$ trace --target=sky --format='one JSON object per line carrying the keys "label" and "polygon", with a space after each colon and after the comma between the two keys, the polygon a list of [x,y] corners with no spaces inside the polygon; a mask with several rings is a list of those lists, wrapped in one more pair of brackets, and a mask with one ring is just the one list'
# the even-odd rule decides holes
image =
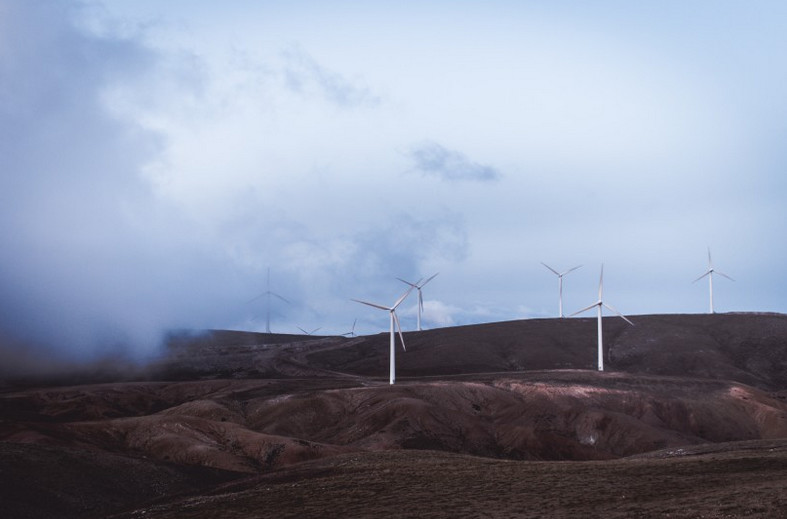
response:
{"label": "sky", "polygon": [[[626,315],[708,312],[708,280],[692,282],[707,270],[709,247],[715,268],[735,279],[714,278],[715,305],[718,312],[787,312],[787,203],[787,60],[787,4],[780,1],[418,1],[308,1],[0,0],[0,340],[6,359],[41,353],[87,358],[118,352],[141,357],[155,352],[167,330],[214,328],[265,331],[299,334],[299,328],[333,334],[386,332],[388,315],[350,299],[392,304],[412,282],[440,273],[424,289],[424,328],[558,316],[558,282],[541,261],[560,271],[583,265],[564,278],[563,310],[569,314],[595,302],[602,263],[605,299]],[[405,331],[416,326],[416,297],[410,296],[398,310]],[[269,289],[282,299],[257,297]]]}

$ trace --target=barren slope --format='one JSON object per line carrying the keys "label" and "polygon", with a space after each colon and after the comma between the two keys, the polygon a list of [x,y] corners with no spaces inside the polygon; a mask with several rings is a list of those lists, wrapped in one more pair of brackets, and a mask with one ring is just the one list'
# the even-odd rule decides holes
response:
{"label": "barren slope", "polygon": [[[395,497],[379,489],[367,494],[355,487],[374,470],[389,471],[393,488],[405,487],[430,517],[479,516],[479,506],[488,506],[492,517],[535,517],[517,506],[536,501],[548,516],[640,513],[647,516],[662,508],[679,517],[692,517],[678,503],[716,499],[716,504],[701,509],[713,514],[753,512],[768,518],[781,497],[764,498],[784,477],[784,447],[777,441],[773,451],[756,447],[741,455],[737,442],[760,442],[787,437],[787,316],[767,313],[675,316],[634,316],[634,328],[619,319],[604,319],[607,373],[588,369],[595,366],[595,321],[591,319],[527,320],[406,333],[408,351],[397,354],[397,385],[387,385],[388,335],[349,338],[273,335],[223,331],[174,335],[166,354],[147,369],[97,372],[93,366],[77,373],[71,385],[65,372],[56,380],[8,380],[0,394],[0,497],[24,517],[50,517],[60,507],[63,517],[99,517],[158,499],[173,501],[180,492],[194,493],[230,478],[271,473],[246,487],[181,503],[197,517],[222,510],[221,517],[252,517],[251,507],[291,505],[271,516],[318,516],[318,507],[339,499],[364,518]],[[600,504],[593,491],[592,474],[646,501]],[[657,452],[685,453],[693,449],[707,453],[695,461],[623,458]],[[566,499],[560,477],[588,489],[574,502]],[[670,470],[685,474],[688,483],[703,489],[693,494],[677,493],[680,478],[664,476]],[[741,471],[748,479],[746,490],[736,490],[724,479]],[[174,517],[174,508],[168,504],[147,511],[154,517]],[[533,481],[537,471],[556,485],[552,492]],[[464,467],[471,466],[491,484],[472,482]],[[650,492],[631,478],[640,476],[662,490]],[[700,483],[702,468],[721,475]],[[566,465],[533,460],[576,460]],[[541,499],[528,492],[531,486],[545,493]],[[520,478],[527,486],[515,486],[509,478]],[[422,487],[410,487],[405,478],[417,480]],[[315,499],[315,508],[301,505]]]}
{"label": "barren slope", "polygon": [[504,461],[430,451],[394,451],[359,453],[307,463],[218,488],[214,492],[155,506],[145,507],[121,518],[141,517],[159,519],[220,517],[225,518],[298,518],[349,517],[360,519],[385,517],[438,519],[485,518],[585,518],[624,519],[649,517],[696,518],[781,518],[787,505],[787,445],[782,441],[765,443],[739,451],[729,444],[724,452],[678,458],[561,463]]}

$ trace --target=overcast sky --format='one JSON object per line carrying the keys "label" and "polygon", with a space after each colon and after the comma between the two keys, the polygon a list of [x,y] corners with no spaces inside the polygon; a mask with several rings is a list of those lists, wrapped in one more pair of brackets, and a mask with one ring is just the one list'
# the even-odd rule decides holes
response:
{"label": "overcast sky", "polygon": [[[780,1],[382,1],[378,2],[139,0],[0,0],[0,331],[6,344],[38,344],[87,355],[118,347],[144,352],[155,349],[162,330],[177,328],[266,329],[266,297],[248,302],[267,290],[266,271],[271,268],[271,290],[290,301],[273,300],[270,316],[273,332],[298,333],[298,327],[328,333],[360,332],[375,333],[388,329],[386,313],[351,302],[351,297],[391,305],[407,287],[396,276],[413,281],[439,273],[424,289],[426,328],[558,315],[557,279],[540,261],[561,271],[583,264],[565,278],[564,307],[568,314],[595,301],[601,263],[605,266],[604,298],[625,314],[707,312],[708,282],[691,282],[706,271],[708,246],[716,267],[736,280],[714,279],[716,311],[787,311],[787,174],[787,3]],[[406,330],[415,328],[415,297],[408,298],[399,311]]]}

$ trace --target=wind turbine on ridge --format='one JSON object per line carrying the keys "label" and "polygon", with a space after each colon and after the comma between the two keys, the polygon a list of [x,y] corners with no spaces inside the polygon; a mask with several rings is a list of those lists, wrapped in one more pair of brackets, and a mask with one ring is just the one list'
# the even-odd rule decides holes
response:
{"label": "wind turbine on ridge", "polygon": [[421,321],[421,316],[424,306],[422,294],[422,288],[430,281],[436,277],[439,273],[439,271],[421,283],[420,279],[417,283],[412,283],[401,278],[395,278],[398,280],[412,287],[413,288],[417,289],[417,306],[417,330],[422,332]]}
{"label": "wind turbine on ridge", "polygon": [[390,316],[390,339],[389,362],[389,384],[393,385],[395,381],[395,332],[394,325],[396,325],[402,344],[403,350],[406,351],[402,332],[399,320],[395,310],[405,299],[413,289],[412,285],[391,307],[356,299],[352,299],[353,301],[383,310],[388,311]]}
{"label": "wind turbine on ridge", "polygon": [[603,354],[602,314],[603,307],[605,307],[619,316],[633,326],[635,324],[610,305],[603,301],[603,263],[602,265],[599,286],[598,297],[598,301],[577,312],[573,313],[568,317],[572,317],[595,307],[597,308],[598,349],[598,371],[604,371]]}
{"label": "wind turbine on ridge", "polygon": [[270,290],[270,267],[268,267],[267,272],[267,282],[266,291],[259,295],[248,301],[250,303],[264,296],[266,297],[266,333],[271,334],[270,323],[271,295],[285,302],[286,303],[291,304],[289,301],[280,295]]}
{"label": "wind turbine on ridge", "polygon": [[559,317],[564,318],[562,301],[563,281],[563,277],[569,273],[581,267],[582,265],[577,266],[570,269],[566,271],[561,273],[551,267],[543,262],[540,263],[558,276],[559,282]]}
{"label": "wind turbine on ridge", "polygon": [[355,337],[355,329],[357,321],[357,317],[356,319],[354,319],[352,327],[350,331],[343,334],[341,335],[344,336]]}
{"label": "wind turbine on ridge", "polygon": [[304,330],[306,329],[299,327],[301,326],[297,326],[299,330],[300,330],[306,335],[310,336],[312,335],[321,328],[319,327],[314,329],[310,331]]}
{"label": "wind turbine on ridge", "polygon": [[715,273],[720,275],[732,281],[736,281],[734,279],[718,270],[715,270],[712,264],[711,253],[709,246],[708,249],[708,270],[701,276],[694,280],[694,284],[695,283],[707,275],[709,279],[709,293],[710,305],[709,309],[711,314],[715,313],[713,299],[713,274]]}

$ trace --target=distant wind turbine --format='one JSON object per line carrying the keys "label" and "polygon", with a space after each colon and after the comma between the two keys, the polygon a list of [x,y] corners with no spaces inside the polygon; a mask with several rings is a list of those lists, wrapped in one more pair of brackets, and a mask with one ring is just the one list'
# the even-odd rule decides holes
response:
{"label": "distant wind turbine", "polygon": [[424,306],[422,294],[422,288],[430,281],[436,277],[440,273],[436,273],[424,281],[423,282],[419,281],[415,283],[412,283],[401,278],[395,278],[411,287],[417,289],[417,306],[418,304],[417,313],[417,330],[420,331],[422,330],[421,323],[421,316]]}
{"label": "distant wind turbine", "polygon": [[724,277],[734,282],[734,279],[718,270],[715,270],[712,264],[711,253],[709,246],[708,249],[708,270],[701,276],[694,280],[694,284],[695,283],[706,276],[708,276],[709,282],[709,294],[710,304],[709,309],[711,314],[715,313],[714,307],[713,296],[713,274],[715,273]]}
{"label": "distant wind turbine", "polygon": [[389,362],[389,384],[394,384],[395,380],[395,332],[394,325],[396,325],[401,341],[403,349],[406,351],[402,332],[398,317],[395,311],[397,307],[401,304],[413,289],[412,285],[391,307],[356,299],[352,299],[353,301],[383,310],[388,311],[390,315],[390,339]]}
{"label": "distant wind turbine", "polygon": [[266,297],[266,333],[271,334],[270,323],[271,295],[289,304],[291,303],[286,299],[280,295],[275,293],[270,290],[270,267],[267,270],[267,282],[266,291],[250,300],[247,302],[250,303],[259,299],[264,296]]}
{"label": "distant wind turbine", "polygon": [[603,263],[602,265],[599,286],[598,297],[598,301],[581,310],[570,315],[569,318],[596,307],[597,309],[598,346],[598,371],[604,371],[603,358],[603,346],[602,323],[602,311],[604,306],[622,318],[630,324],[633,325],[635,324],[627,318],[621,313],[611,306],[603,301]]}
{"label": "distant wind turbine", "polygon": [[563,281],[563,277],[569,273],[581,267],[581,265],[572,268],[566,271],[561,273],[551,267],[543,262],[541,262],[542,264],[556,275],[558,276],[559,282],[559,317],[564,318],[562,301]]}
{"label": "distant wind turbine", "polygon": [[357,321],[357,319],[354,319],[352,327],[350,332],[345,332],[347,333],[342,334],[342,336],[348,336],[353,337],[357,334],[355,334],[355,329]]}
{"label": "distant wind turbine", "polygon": [[319,327],[310,331],[308,331],[298,326],[298,330],[299,328],[305,335],[309,335],[309,336],[313,334],[321,328]]}

